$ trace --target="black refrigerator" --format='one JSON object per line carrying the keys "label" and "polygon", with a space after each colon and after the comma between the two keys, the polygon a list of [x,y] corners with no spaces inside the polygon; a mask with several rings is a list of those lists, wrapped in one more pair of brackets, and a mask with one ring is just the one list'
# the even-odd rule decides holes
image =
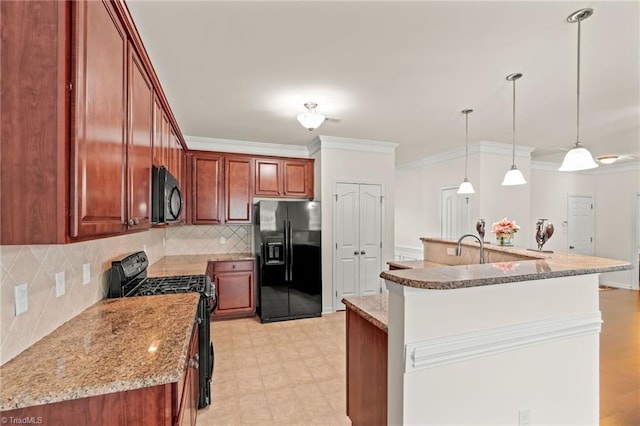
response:
{"label": "black refrigerator", "polygon": [[321,316],[322,302],[321,233],[321,213],[320,202],[310,201],[260,201],[254,205],[254,244],[256,257],[257,297],[257,308],[262,323],[268,322]]}

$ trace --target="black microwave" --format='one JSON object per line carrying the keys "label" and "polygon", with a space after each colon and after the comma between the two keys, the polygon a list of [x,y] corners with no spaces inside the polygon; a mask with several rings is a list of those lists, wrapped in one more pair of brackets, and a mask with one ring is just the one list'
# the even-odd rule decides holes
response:
{"label": "black microwave", "polygon": [[152,223],[160,224],[164,223],[179,222],[183,207],[183,197],[177,179],[163,166],[158,168],[154,166],[152,169]]}

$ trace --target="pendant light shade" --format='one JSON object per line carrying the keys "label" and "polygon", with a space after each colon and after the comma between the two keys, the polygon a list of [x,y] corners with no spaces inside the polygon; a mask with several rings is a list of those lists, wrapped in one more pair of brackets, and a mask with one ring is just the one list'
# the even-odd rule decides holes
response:
{"label": "pendant light shade", "polygon": [[460,185],[457,192],[459,194],[471,194],[475,193],[474,189],[468,178],[467,174],[468,168],[468,114],[474,111],[471,109],[466,109],[461,112],[465,115],[465,177],[463,181]]}
{"label": "pendant light shade", "polygon": [[573,148],[565,155],[563,162],[558,171],[575,171],[586,170],[598,167],[591,154],[581,143],[579,139],[580,101],[580,57],[581,21],[590,17],[593,13],[593,9],[585,8],[572,13],[566,20],[571,23],[578,23],[577,63],[577,104],[576,113],[577,117],[576,122],[576,141]]}
{"label": "pendant light shade", "polygon": [[301,125],[311,131],[317,128],[325,121],[326,117],[323,115],[315,111],[317,104],[312,102],[303,104],[307,108],[307,112],[298,115],[297,119]]}
{"label": "pendant light shade", "polygon": [[512,166],[506,173],[502,182],[501,185],[506,186],[511,186],[522,185],[527,183],[521,171],[517,167],[515,163],[515,102],[516,98],[515,81],[522,77],[522,73],[515,73],[507,76],[506,79],[513,82],[513,86],[512,127]]}

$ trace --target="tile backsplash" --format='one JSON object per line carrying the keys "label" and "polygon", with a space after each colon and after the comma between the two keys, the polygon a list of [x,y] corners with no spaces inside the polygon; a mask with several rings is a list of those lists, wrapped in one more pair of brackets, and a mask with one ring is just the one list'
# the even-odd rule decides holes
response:
{"label": "tile backsplash", "polygon": [[[5,363],[67,321],[106,296],[108,284],[108,271],[113,261],[135,251],[146,250],[151,264],[166,255],[195,254],[240,253],[252,252],[252,225],[199,225],[195,226],[180,226],[152,229],[145,232],[78,243],[57,245],[0,246],[0,365]],[[26,283],[28,287],[28,310],[15,316],[15,287]],[[56,298],[55,275],[60,272],[65,272],[65,294]],[[90,264],[90,282],[83,286],[83,266],[86,262]]]}
{"label": "tile backsplash", "polygon": [[[165,234],[165,229],[153,229],[145,232],[78,243],[58,245],[0,246],[0,364],[4,364],[9,360],[68,320],[106,296],[108,281],[108,271],[113,261],[131,252],[146,249],[151,263],[165,255],[163,241]],[[28,284],[28,310],[15,316],[14,293],[15,285]],[[56,298],[55,274],[64,271],[65,278],[65,294]],[[83,266],[86,262],[90,264],[90,282],[83,286]]]}
{"label": "tile backsplash", "polygon": [[252,230],[252,225],[196,225],[191,226],[184,226],[170,227],[166,228],[166,255],[234,253],[244,253],[251,252]]}

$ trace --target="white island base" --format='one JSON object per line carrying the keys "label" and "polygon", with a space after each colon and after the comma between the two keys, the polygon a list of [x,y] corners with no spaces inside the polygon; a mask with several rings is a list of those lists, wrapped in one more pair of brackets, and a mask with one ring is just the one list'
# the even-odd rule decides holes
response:
{"label": "white island base", "polygon": [[599,334],[601,326],[598,292],[598,274],[582,275],[463,288],[430,290],[405,286],[386,279],[389,295],[388,330],[388,424],[395,425],[597,425],[599,421]]}

